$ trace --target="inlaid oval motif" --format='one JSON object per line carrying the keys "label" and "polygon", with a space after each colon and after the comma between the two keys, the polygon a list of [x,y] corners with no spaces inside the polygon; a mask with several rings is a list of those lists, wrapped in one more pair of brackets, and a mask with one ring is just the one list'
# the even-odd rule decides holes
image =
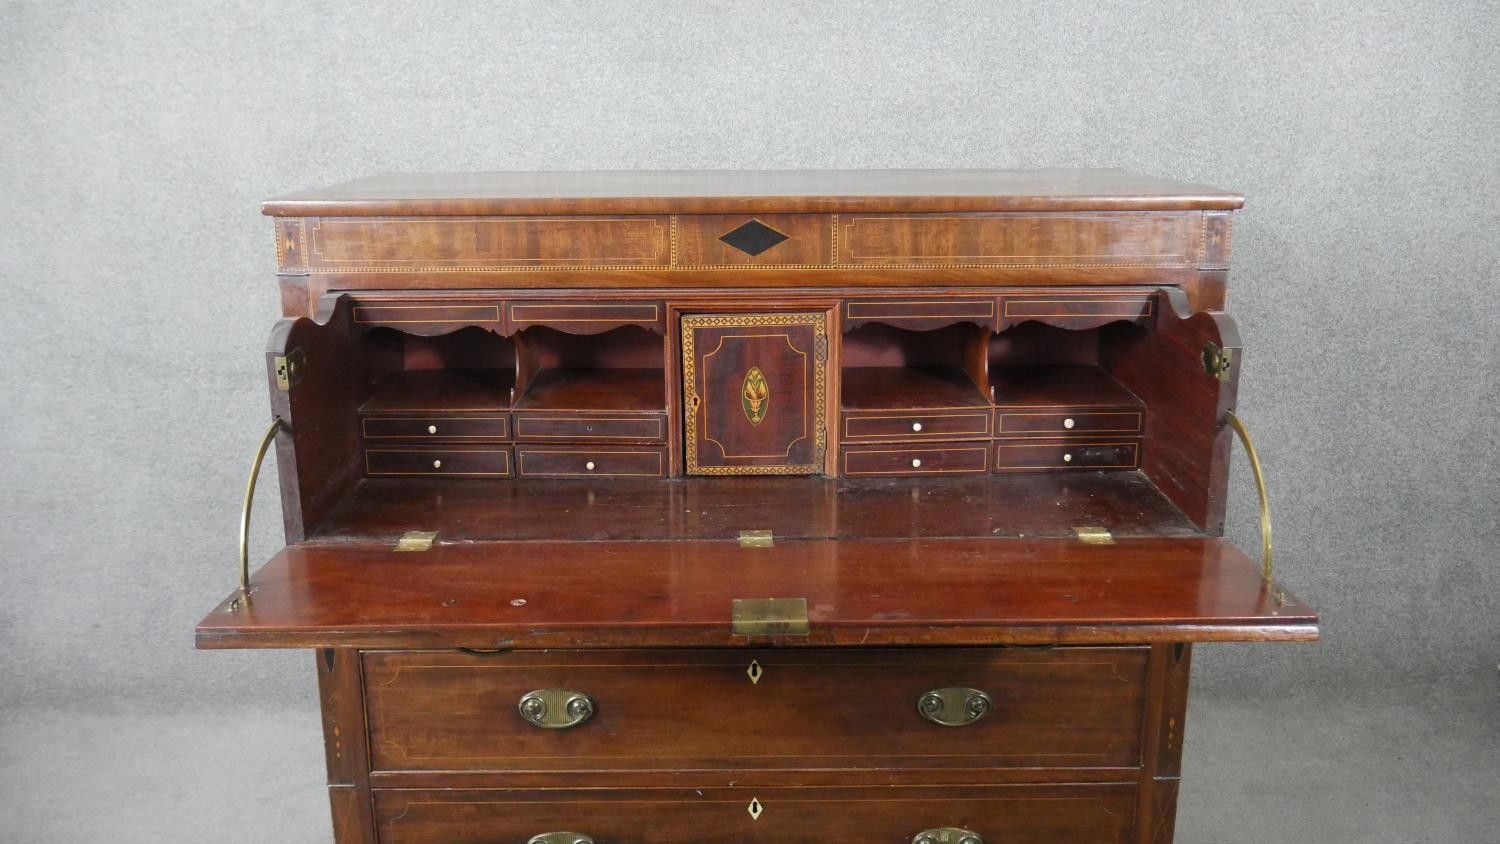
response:
{"label": "inlaid oval motif", "polygon": [[752,425],[759,425],[765,417],[769,398],[769,386],[761,370],[757,367],[752,367],[746,374],[742,387],[742,407],[746,416]]}

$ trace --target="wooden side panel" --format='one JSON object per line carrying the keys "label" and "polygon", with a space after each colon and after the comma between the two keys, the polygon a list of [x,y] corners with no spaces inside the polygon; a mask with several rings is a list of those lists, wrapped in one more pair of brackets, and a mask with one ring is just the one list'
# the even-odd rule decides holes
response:
{"label": "wooden side panel", "polygon": [[[276,452],[281,486],[286,537],[290,543],[302,540],[327,516],[362,474],[359,422],[355,411],[366,398],[371,387],[367,373],[373,361],[359,351],[350,302],[342,296],[331,304],[323,321],[311,319],[282,320],[273,331],[265,360],[273,413],[284,422],[284,430],[277,438]],[[297,361],[289,389],[278,387],[278,362],[282,357]]]}
{"label": "wooden side panel", "polygon": [[[1142,451],[1142,468],[1151,480],[1205,532],[1222,535],[1226,501],[1231,432],[1223,424],[1224,414],[1234,406],[1241,352],[1237,331],[1227,313],[1205,312],[1184,318],[1185,304],[1161,307],[1156,332],[1105,352],[1105,369],[1146,404],[1145,442]],[[1208,373],[1204,365],[1204,348],[1209,344],[1228,351],[1233,362],[1225,380]],[[1182,294],[1163,290],[1159,297],[1165,303]]]}
{"label": "wooden side panel", "polygon": [[1174,835],[1191,659],[1191,644],[1152,645],[1148,682],[1145,747],[1141,772],[1141,788],[1137,812],[1137,841],[1147,844],[1171,844]]}
{"label": "wooden side panel", "polygon": [[688,474],[815,474],[822,470],[827,440],[827,379],[828,337],[826,313],[791,313],[787,314],[731,314],[682,317],[682,357],[685,402],[685,445]]}
{"label": "wooden side panel", "polygon": [[351,649],[320,649],[316,656],[334,837],[336,844],[365,844],[374,840],[374,834],[368,778],[369,761],[362,691],[361,664],[358,652]]}
{"label": "wooden side panel", "polygon": [[375,800],[380,840],[386,844],[476,844],[494,842],[523,842],[540,833],[567,830],[606,844],[691,844],[745,842],[764,844],[815,844],[832,841],[905,843],[927,830],[958,826],[979,833],[985,841],[1003,844],[1123,844],[1132,840],[1135,784],[1051,786],[995,786],[769,789],[762,793],[742,788],[671,789],[596,791],[379,791]]}

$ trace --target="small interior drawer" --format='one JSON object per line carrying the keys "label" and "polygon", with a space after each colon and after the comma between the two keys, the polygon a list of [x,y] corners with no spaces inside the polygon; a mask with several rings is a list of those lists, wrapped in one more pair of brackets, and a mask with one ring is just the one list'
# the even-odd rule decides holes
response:
{"label": "small interior drawer", "polygon": [[997,442],[995,452],[995,471],[1052,470],[1120,468],[1137,468],[1139,464],[1140,439],[1084,440],[1050,439],[1046,440],[1003,440]]}
{"label": "small interior drawer", "polygon": [[849,300],[844,305],[844,324],[847,329],[874,322],[915,330],[929,330],[963,322],[970,322],[986,327],[992,327],[995,321],[996,300],[992,298],[963,299],[959,298],[938,300],[930,298],[905,300],[889,299]]}
{"label": "small interior drawer", "polygon": [[466,448],[372,448],[365,449],[366,473],[372,476],[486,477],[509,477],[512,473],[510,447]]}
{"label": "small interior drawer", "polygon": [[987,439],[990,435],[991,413],[987,410],[980,409],[970,411],[844,412],[842,438],[846,442],[882,442],[919,441],[929,439]]}
{"label": "small interior drawer", "polygon": [[665,476],[667,465],[665,448],[610,448],[521,445],[517,447],[518,474],[522,477],[659,477]]}
{"label": "small interior drawer", "polygon": [[560,441],[586,442],[591,441],[614,442],[664,442],[666,432],[666,420],[663,414],[611,415],[587,413],[519,413],[515,415],[517,439],[524,441],[549,442]]}
{"label": "small interior drawer", "polygon": [[660,302],[558,301],[516,301],[508,304],[507,311],[510,328],[514,331],[533,326],[545,326],[576,334],[595,334],[630,325],[660,331],[664,322],[664,310]]}
{"label": "small interior drawer", "polygon": [[881,446],[847,446],[842,449],[842,474],[848,477],[894,475],[926,475],[966,473],[982,473],[988,470],[988,446],[984,443],[908,444],[895,443]]}
{"label": "small interior drawer", "polygon": [[1109,433],[1140,434],[1143,423],[1143,413],[1138,409],[1121,408],[1117,409],[1093,409],[1074,411],[997,410],[995,414],[995,436],[1036,435],[1066,436],[1082,434]]}
{"label": "small interior drawer", "polygon": [[1080,329],[1097,327],[1119,320],[1144,322],[1154,317],[1156,301],[1155,292],[1146,288],[1138,291],[1069,289],[1032,294],[1005,294],[1001,296],[999,321],[1001,329],[1029,320],[1036,320],[1058,327]]}
{"label": "small interior drawer", "polygon": [[470,416],[433,415],[395,416],[364,416],[361,421],[363,436],[368,440],[442,441],[455,440],[474,440],[503,441],[510,438],[509,416],[502,413]]}

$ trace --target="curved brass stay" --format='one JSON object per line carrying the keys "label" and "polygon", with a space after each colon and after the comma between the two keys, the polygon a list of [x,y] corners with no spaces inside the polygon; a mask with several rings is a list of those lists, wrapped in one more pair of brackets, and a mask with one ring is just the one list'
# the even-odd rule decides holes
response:
{"label": "curved brass stay", "polygon": [[230,606],[230,610],[236,610],[249,603],[249,530],[253,499],[258,477],[266,455],[283,425],[281,417],[275,417],[263,437],[252,463],[245,491],[240,524],[239,549],[239,564],[240,568],[239,587],[240,595]]}
{"label": "curved brass stay", "polygon": [[[1272,525],[1267,490],[1261,465],[1255,448],[1247,428],[1233,411],[1227,411],[1224,418],[1237,435],[1248,456],[1259,496],[1260,518],[1263,552],[1262,578],[1268,584],[1272,581],[1274,572],[1272,549]],[[1278,604],[1283,599],[1278,594]]]}

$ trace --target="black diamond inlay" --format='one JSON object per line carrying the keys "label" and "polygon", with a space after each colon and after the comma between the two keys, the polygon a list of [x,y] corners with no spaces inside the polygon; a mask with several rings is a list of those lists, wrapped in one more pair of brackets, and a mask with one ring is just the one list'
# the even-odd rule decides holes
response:
{"label": "black diamond inlay", "polygon": [[721,241],[751,256],[756,256],[787,240],[788,236],[755,220],[751,220],[719,237]]}

